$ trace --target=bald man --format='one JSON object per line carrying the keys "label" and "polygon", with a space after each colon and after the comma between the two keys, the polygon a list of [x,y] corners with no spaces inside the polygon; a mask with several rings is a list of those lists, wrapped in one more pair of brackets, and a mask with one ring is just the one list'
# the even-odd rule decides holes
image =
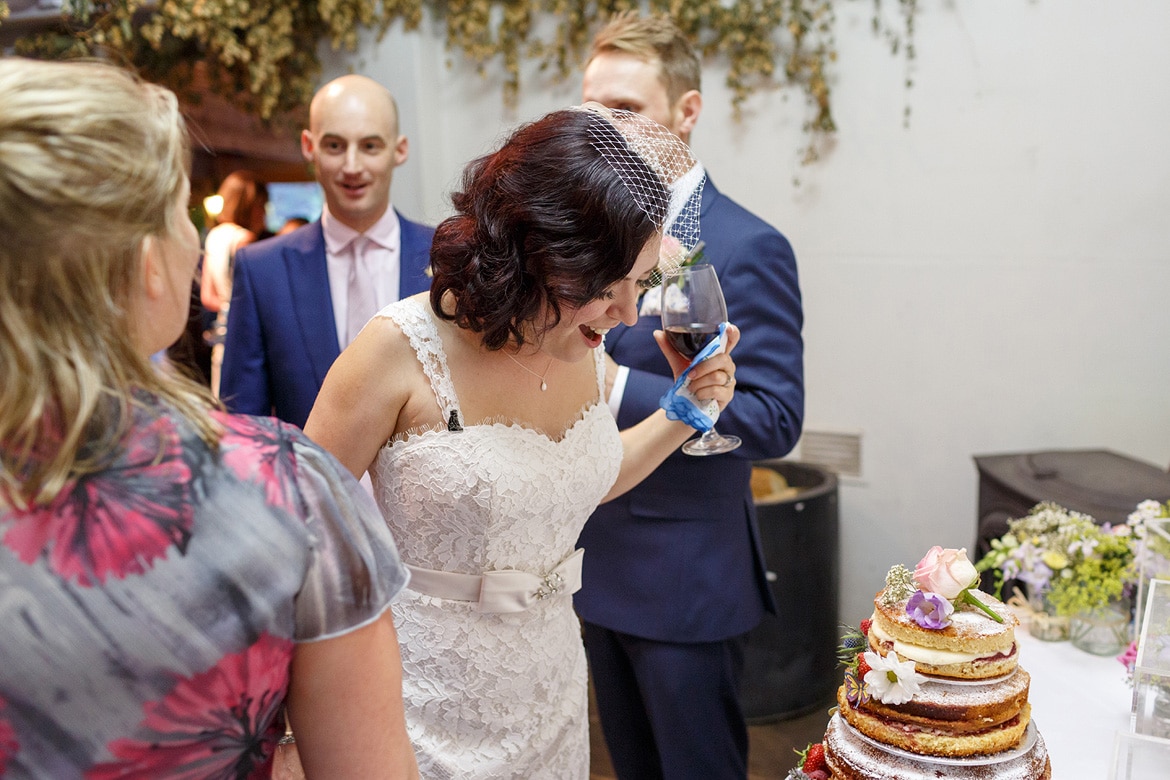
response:
{"label": "bald man", "polygon": [[390,191],[394,169],[408,159],[408,140],[399,131],[397,106],[390,92],[376,81],[360,75],[346,75],[324,85],[311,101],[309,127],[301,133],[302,154],[314,169],[326,203],[320,219],[290,233],[250,245],[237,252],[220,390],[221,398],[232,412],[273,416],[303,427],[329,367],[369,317],[388,303],[430,288],[426,272],[434,229],[405,219],[392,207]]}

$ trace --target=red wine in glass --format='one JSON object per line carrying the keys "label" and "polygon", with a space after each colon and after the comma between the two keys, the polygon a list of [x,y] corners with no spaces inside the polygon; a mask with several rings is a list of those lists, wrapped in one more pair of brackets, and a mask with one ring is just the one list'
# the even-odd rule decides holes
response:
{"label": "red wine in glass", "polygon": [[687,357],[692,358],[700,352],[714,337],[718,332],[718,325],[712,326],[706,323],[692,323],[687,325],[670,325],[665,330],[667,340],[676,351]]}
{"label": "red wine in glass", "polygon": [[[663,280],[661,317],[663,329],[670,344],[682,355],[693,359],[715,336],[721,324],[727,320],[726,308],[720,285],[713,266],[703,263],[681,267]],[[734,436],[721,436],[713,428],[683,445],[682,450],[688,455],[711,455],[732,451],[741,445],[741,440]],[[717,404],[715,408],[706,412],[713,418],[718,415]]]}

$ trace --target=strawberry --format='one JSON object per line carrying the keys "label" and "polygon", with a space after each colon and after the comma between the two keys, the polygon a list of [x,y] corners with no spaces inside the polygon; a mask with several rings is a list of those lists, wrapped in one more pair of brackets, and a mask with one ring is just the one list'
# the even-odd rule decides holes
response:
{"label": "strawberry", "polygon": [[800,771],[810,775],[814,772],[828,772],[828,765],[825,761],[825,745],[818,743],[817,744],[808,746],[808,751],[805,755],[805,764],[800,766]]}
{"label": "strawberry", "polygon": [[863,683],[865,676],[871,669],[863,654],[858,655],[858,666],[857,673],[858,681]]}
{"label": "strawberry", "polygon": [[818,743],[808,745],[803,751],[795,751],[800,762],[800,771],[813,780],[828,780],[828,763],[825,759],[825,745]]}
{"label": "strawberry", "polygon": [[860,628],[861,632],[864,636],[868,637],[869,630],[873,620],[866,618],[868,619],[863,619],[860,623]]}
{"label": "strawberry", "polygon": [[809,746],[801,769],[807,774],[818,771],[827,772],[828,769],[824,753],[824,748],[822,743],[816,743]]}

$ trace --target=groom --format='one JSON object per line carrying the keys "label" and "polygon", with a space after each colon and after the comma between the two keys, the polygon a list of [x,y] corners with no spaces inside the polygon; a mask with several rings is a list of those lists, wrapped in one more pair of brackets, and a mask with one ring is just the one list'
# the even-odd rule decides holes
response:
{"label": "groom", "polygon": [[384,87],[365,76],[347,75],[325,84],[311,102],[309,127],[301,135],[302,154],[313,166],[326,202],[321,219],[288,234],[246,246],[237,253],[220,388],[221,398],[232,412],[274,416],[303,428],[329,367],[365,322],[384,305],[430,288],[429,251],[435,229],[408,221],[390,206],[392,171],[408,159],[408,139],[400,134],[396,102]]}
{"label": "groom", "polygon": [[[765,574],[749,480],[753,460],[785,455],[800,435],[803,414],[802,317],[795,258],[785,237],[718,191],[708,178],[702,193],[700,226],[706,261],[715,267],[724,290],[730,320],[743,334],[735,351],[737,394],[718,420],[718,431],[739,436],[744,446],[730,454],[695,458],[676,452],[637,488],[598,509],[586,524],[578,544],[585,549],[582,587],[574,603],[584,622],[585,642],[605,738],[617,776],[623,780],[744,778],[747,774],[747,731],[737,694],[742,656],[738,637],[753,628],[773,605]],[[642,113],[688,141],[702,108],[699,60],[686,38],[669,19],[622,15],[597,34],[583,79],[583,99]],[[651,334],[662,325],[656,312],[644,311],[635,327],[618,326],[607,334],[609,402],[622,429],[650,414],[672,383],[670,370]]]}

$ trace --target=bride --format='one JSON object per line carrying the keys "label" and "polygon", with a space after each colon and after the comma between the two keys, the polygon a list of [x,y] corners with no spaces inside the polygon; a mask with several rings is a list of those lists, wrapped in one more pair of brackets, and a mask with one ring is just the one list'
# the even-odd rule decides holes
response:
{"label": "bride", "polygon": [[[378,501],[413,577],[393,609],[402,650],[408,731],[424,778],[588,778],[587,667],[570,595],[580,586],[581,555],[573,548],[582,526],[598,503],[618,496],[645,477],[695,431],[659,411],[621,435],[606,405],[603,337],[612,326],[637,320],[637,299],[656,276],[663,230],[687,224],[697,236],[697,192],[694,162],[686,148],[663,128],[636,115],[588,106],[553,113],[516,131],[497,152],[471,163],[453,200],[456,214],[438,226],[432,250],[432,291],[392,304],[371,321],[331,369],[304,430],[358,476],[369,469]],[[729,327],[728,350],[692,369],[691,390],[724,406],[733,396],[734,363],[728,355],[739,334]],[[676,376],[689,364],[657,335]]]}

